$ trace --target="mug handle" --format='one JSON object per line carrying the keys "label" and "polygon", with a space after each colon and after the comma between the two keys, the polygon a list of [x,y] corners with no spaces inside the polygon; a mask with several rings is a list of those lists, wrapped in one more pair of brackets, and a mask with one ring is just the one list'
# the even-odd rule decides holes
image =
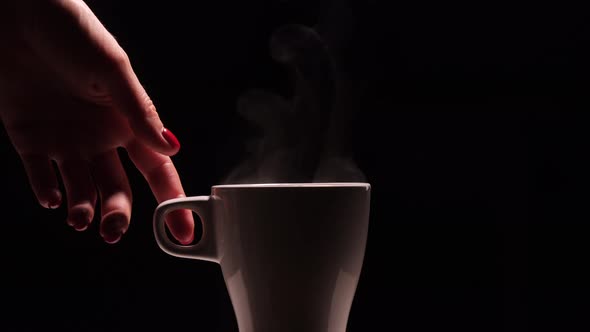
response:
{"label": "mug handle", "polygon": [[[195,259],[215,262],[219,262],[217,255],[215,228],[212,211],[213,200],[213,196],[194,196],[192,197],[184,197],[167,200],[159,204],[155,210],[153,220],[153,229],[157,244],[165,252],[170,255],[183,258]],[[166,232],[165,217],[167,213],[178,209],[188,209],[193,211],[200,217],[203,228],[202,237],[198,243],[191,245],[180,245],[175,243],[171,240]]]}

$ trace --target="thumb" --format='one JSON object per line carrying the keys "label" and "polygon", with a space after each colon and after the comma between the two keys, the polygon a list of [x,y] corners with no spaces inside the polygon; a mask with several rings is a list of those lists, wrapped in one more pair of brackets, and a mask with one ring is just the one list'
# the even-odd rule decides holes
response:
{"label": "thumb", "polygon": [[154,104],[137,77],[132,68],[128,58],[125,54],[118,62],[116,70],[112,71],[111,75],[108,75],[106,84],[109,88],[113,106],[123,113],[127,118],[131,128],[139,141],[156,151],[166,155],[172,155],[179,151],[180,146],[179,142],[172,132],[164,127]]}

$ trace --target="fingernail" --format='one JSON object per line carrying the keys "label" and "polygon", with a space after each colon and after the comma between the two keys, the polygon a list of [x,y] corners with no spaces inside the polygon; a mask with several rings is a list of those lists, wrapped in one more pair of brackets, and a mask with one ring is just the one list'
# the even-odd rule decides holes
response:
{"label": "fingernail", "polygon": [[68,215],[67,223],[77,231],[82,231],[86,230],[91,222],[92,217],[92,212],[88,208],[81,206],[76,206],[71,208]]}
{"label": "fingernail", "polygon": [[118,242],[121,238],[122,237],[122,233],[114,233],[110,234],[105,234],[103,237],[104,241],[109,244],[114,244]]}
{"label": "fingernail", "polygon": [[128,225],[127,217],[125,215],[117,213],[106,217],[101,224],[101,234],[105,242],[112,244],[118,242],[127,229]]}
{"label": "fingernail", "polygon": [[49,198],[48,197],[47,207],[50,209],[57,209],[61,204],[62,200],[62,196],[60,191],[56,189],[53,189]]}
{"label": "fingernail", "polygon": [[178,140],[174,134],[169,130],[166,128],[164,128],[162,132],[162,135],[169,144],[171,146],[175,149],[179,149],[180,148],[180,144]]}

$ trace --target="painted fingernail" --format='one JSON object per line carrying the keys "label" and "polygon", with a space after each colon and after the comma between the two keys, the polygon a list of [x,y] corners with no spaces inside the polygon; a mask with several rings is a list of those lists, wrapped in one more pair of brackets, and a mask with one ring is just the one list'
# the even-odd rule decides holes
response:
{"label": "painted fingernail", "polygon": [[101,224],[101,234],[105,242],[112,244],[118,242],[127,229],[128,225],[127,217],[125,215],[116,213],[105,218]]}
{"label": "painted fingernail", "polygon": [[171,146],[175,149],[179,149],[180,148],[180,144],[178,140],[174,134],[169,130],[166,128],[164,128],[162,132],[162,135],[166,140],[169,144]]}
{"label": "painted fingernail", "polygon": [[56,209],[61,205],[62,201],[62,196],[60,191],[56,189],[53,189],[48,199],[47,206],[50,209]]}

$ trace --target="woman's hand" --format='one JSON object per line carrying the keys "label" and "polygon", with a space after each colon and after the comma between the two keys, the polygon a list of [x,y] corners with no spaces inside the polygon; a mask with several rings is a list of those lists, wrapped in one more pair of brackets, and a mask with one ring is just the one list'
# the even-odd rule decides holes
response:
{"label": "woman's hand", "polygon": [[[67,223],[77,230],[85,230],[94,218],[96,202],[100,198],[100,233],[106,242],[115,244],[127,230],[131,216],[132,196],[128,180],[118,154],[118,148],[124,148],[136,167],[144,176],[158,201],[184,196],[182,185],[170,156],[178,152],[180,146],[173,134],[164,127],[152,102],[136,76],[126,53],[82,0],[13,0],[0,3],[0,117],[13,145],[21,158],[33,190],[40,204],[47,208],[56,208],[66,199],[68,208]],[[182,243],[192,242],[194,226],[191,211],[181,210],[170,213],[167,221],[173,235]],[[57,172],[62,176],[65,193],[60,193]]]}

